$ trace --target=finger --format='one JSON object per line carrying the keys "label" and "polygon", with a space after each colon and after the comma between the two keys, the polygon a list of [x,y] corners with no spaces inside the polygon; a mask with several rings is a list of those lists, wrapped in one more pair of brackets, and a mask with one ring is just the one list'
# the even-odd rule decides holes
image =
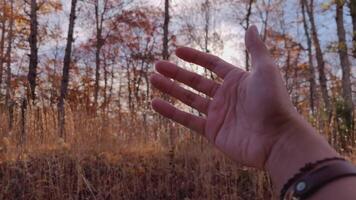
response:
{"label": "finger", "polygon": [[191,48],[185,47],[181,47],[176,50],[176,55],[180,58],[188,62],[196,64],[208,69],[209,70],[217,74],[219,77],[223,78],[232,70],[237,68],[226,62],[218,57],[211,54],[205,53]]}
{"label": "finger", "polygon": [[189,86],[196,90],[205,94],[211,97],[215,95],[216,90],[218,89],[220,85],[214,81],[211,80],[197,74],[184,69],[172,63],[165,61],[161,61],[156,64],[156,70],[163,75],[176,80]]}
{"label": "finger", "polygon": [[163,92],[168,94],[178,99],[187,105],[192,107],[202,113],[207,114],[210,101],[210,100],[194,93],[181,87],[176,83],[161,75],[157,74],[153,74],[150,79],[152,84],[158,89]]}
{"label": "finger", "polygon": [[152,105],[153,109],[165,117],[166,117],[173,120],[174,121],[179,123],[186,127],[199,133],[203,135],[204,135],[205,123],[206,120],[200,117],[191,114],[180,110],[176,108],[167,102],[159,99],[155,99],[152,101]]}
{"label": "finger", "polygon": [[253,63],[259,62],[267,64],[271,62],[272,61],[271,57],[267,48],[263,42],[260,38],[257,28],[257,27],[253,25],[254,26],[249,27],[247,31],[246,30],[245,41],[246,47],[251,56],[252,62],[252,66],[260,67],[263,66],[271,66],[269,65],[256,65]]}

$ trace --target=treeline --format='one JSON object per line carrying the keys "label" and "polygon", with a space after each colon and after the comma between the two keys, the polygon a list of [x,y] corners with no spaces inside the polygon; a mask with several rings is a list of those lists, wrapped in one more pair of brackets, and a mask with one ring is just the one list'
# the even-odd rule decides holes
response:
{"label": "treeline", "polygon": [[[3,137],[10,137],[14,128],[20,136],[22,143],[26,143],[27,128],[26,113],[40,113],[50,108],[54,122],[52,128],[56,130],[56,137],[66,139],[69,130],[66,111],[84,113],[85,117],[103,119],[105,124],[116,123],[111,120],[124,115],[126,121],[135,120],[143,121],[144,125],[162,120],[150,111],[150,102],[153,96],[160,95],[149,85],[149,76],[153,70],[154,62],[161,58],[179,63],[172,54],[177,45],[187,45],[204,51],[222,55],[229,53],[237,56],[229,60],[246,70],[250,70],[250,61],[242,42],[244,33],[250,24],[255,24],[259,27],[262,39],[266,42],[280,67],[289,92],[296,108],[327,136],[330,142],[341,150],[350,150],[356,142],[355,133],[355,72],[356,54],[356,1],[339,0],[323,2],[308,0],[291,1],[273,0],[206,0],[177,2],[166,0],[158,4],[154,1],[128,0],[88,0],[84,1],[68,0],[62,5],[61,1],[53,0],[1,0],[0,7],[0,109],[1,123],[0,132]],[[213,74],[196,70],[211,78],[215,78]],[[192,65],[180,63],[184,67],[195,69]],[[77,122],[73,118],[74,127]],[[44,124],[34,126],[39,128]]]}

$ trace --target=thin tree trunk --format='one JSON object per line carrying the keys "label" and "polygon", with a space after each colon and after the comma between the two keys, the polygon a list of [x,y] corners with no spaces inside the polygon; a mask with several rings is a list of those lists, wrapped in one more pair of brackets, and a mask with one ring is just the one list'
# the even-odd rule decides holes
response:
{"label": "thin tree trunk", "polygon": [[350,0],[349,4],[351,20],[352,20],[353,30],[352,38],[353,50],[353,57],[356,58],[356,1],[354,0]]}
{"label": "thin tree trunk", "polygon": [[[245,30],[247,30],[249,26],[250,20],[251,11],[252,7],[253,0],[250,0],[248,7],[246,16],[245,21],[246,19],[246,25]],[[246,71],[249,71],[249,54],[246,48],[245,51],[245,67]]]}
{"label": "thin tree trunk", "polygon": [[11,97],[11,81],[12,77],[11,68],[11,57],[13,38],[13,27],[14,25],[13,0],[10,0],[10,20],[9,24],[8,41],[8,45],[6,53],[6,63],[7,71],[6,86],[5,105],[7,106],[8,110],[9,126],[9,130],[13,129],[12,128],[13,120],[13,103]]}
{"label": "thin tree trunk", "polygon": [[[114,73],[114,65],[111,66],[111,70],[110,74],[111,72],[110,76],[111,74],[110,79],[109,94],[107,100],[107,104],[109,104],[111,102],[113,94],[113,88],[115,76]],[[109,105],[105,106],[108,107],[108,106]]]}
{"label": "thin tree trunk", "polygon": [[128,102],[130,113],[133,113],[134,109],[134,105],[132,95],[132,88],[131,84],[132,80],[131,79],[130,64],[128,63],[126,67],[126,73],[127,81],[128,97]]}
{"label": "thin tree trunk", "polygon": [[[164,16],[163,35],[163,46],[162,57],[165,61],[169,59],[168,42],[169,43],[168,35],[169,31],[169,23],[170,19],[169,6],[169,0],[165,0],[164,11]],[[169,123],[166,119],[163,119],[164,120],[160,120],[166,125],[164,126],[169,135],[169,145],[170,149],[168,155],[170,160],[169,163],[170,169],[172,170],[174,169],[174,165],[173,161],[175,153],[174,149],[175,147],[174,137],[173,132],[173,128]],[[170,184],[170,191],[173,191],[173,182],[172,177],[169,178]],[[168,98],[165,96],[163,96],[164,99]]]}
{"label": "thin tree trunk", "polygon": [[30,52],[30,60],[29,65],[28,80],[30,87],[30,96],[33,101],[36,99],[35,91],[36,87],[37,68],[38,62],[38,58],[37,37],[38,32],[37,11],[38,9],[37,0],[31,0],[31,4],[30,23],[30,34],[29,38]]}
{"label": "thin tree trunk", "polygon": [[149,69],[149,65],[147,62],[144,74],[144,76],[146,87],[146,103],[145,101],[146,107],[146,109],[147,111],[150,107],[150,88],[149,75],[148,77],[149,73],[148,71]]}
{"label": "thin tree trunk", "polygon": [[105,55],[104,54],[103,60],[104,58],[103,65],[104,78],[103,99],[102,108],[104,112],[104,114],[106,114],[107,102],[108,104],[107,100],[107,96],[108,80],[108,73],[109,73],[107,68],[108,66],[106,59],[107,59]]}
{"label": "thin tree trunk", "polygon": [[27,106],[27,102],[26,98],[23,98],[21,104],[21,109],[20,126],[20,130],[21,132],[19,142],[21,146],[22,144],[22,146],[26,144],[27,137],[26,128],[26,114]]}
{"label": "thin tree trunk", "polygon": [[[352,96],[350,76],[351,76],[351,65],[348,56],[345,30],[344,26],[343,11],[344,1],[338,0],[336,2],[336,16],[335,18],[337,26],[338,44],[338,49],[340,61],[342,72],[342,94],[344,102],[344,118],[347,129],[346,132],[348,133],[352,133],[353,125],[353,107]],[[348,138],[352,140],[353,143],[353,138]]]}
{"label": "thin tree trunk", "polygon": [[164,60],[168,60],[169,58],[168,45],[169,41],[168,36],[170,16],[169,11],[169,0],[165,0],[165,6],[164,11],[165,9],[164,16],[163,34],[163,46],[162,57]]}
{"label": "thin tree trunk", "polygon": [[94,107],[97,107],[98,103],[99,88],[100,74],[100,67],[101,63],[100,56],[101,50],[103,46],[104,43],[102,35],[103,25],[103,17],[105,13],[105,9],[107,2],[107,0],[104,3],[104,9],[100,14],[99,11],[99,2],[100,1],[96,0],[95,5],[95,11],[96,31],[96,43],[95,62],[95,66],[96,64],[95,71],[95,78],[94,97]]}
{"label": "thin tree trunk", "polygon": [[204,4],[203,3],[205,14],[205,25],[204,30],[205,34],[204,41],[204,51],[208,53],[209,51],[208,47],[209,45],[209,37],[210,21],[210,4],[209,0],[206,0]]}
{"label": "thin tree trunk", "polygon": [[325,105],[325,109],[327,113],[329,122],[331,118],[332,110],[329,96],[328,94],[327,81],[325,73],[325,63],[319,40],[317,31],[314,19],[313,0],[310,0],[310,4],[309,5],[305,2],[304,3],[310,21],[312,34],[312,38],[316,53],[317,64],[317,68],[319,73],[319,79],[321,91],[323,99]]}
{"label": "thin tree trunk", "polygon": [[266,9],[266,16],[264,21],[263,19],[263,28],[264,26],[262,39],[265,43],[267,37],[267,33],[268,23],[270,10],[271,0],[268,0],[268,5]]}
{"label": "thin tree trunk", "polygon": [[[4,54],[5,39],[6,29],[6,23],[7,19],[6,14],[6,0],[3,0],[3,5],[2,15],[3,15],[1,23],[2,29],[1,27],[2,34],[1,32],[0,49],[0,89],[2,84],[3,78],[3,70],[4,72],[3,66],[5,61]],[[0,91],[0,97],[1,95],[1,89]]]}
{"label": "thin tree trunk", "polygon": [[62,138],[66,138],[65,127],[65,110],[64,105],[65,99],[67,95],[69,79],[69,71],[70,67],[72,50],[73,36],[75,22],[76,14],[76,8],[77,0],[72,0],[71,7],[71,9],[69,21],[69,25],[67,41],[63,65],[63,71],[61,83],[61,87],[60,96],[58,104],[59,135]]}
{"label": "thin tree trunk", "polygon": [[[252,0],[250,0],[248,6],[246,15],[245,19],[246,25],[244,28],[247,32],[247,30],[250,25],[250,19],[252,7],[252,5],[254,1]],[[249,54],[246,48],[245,51],[245,67],[246,71],[249,71]]]}
{"label": "thin tree trunk", "polygon": [[305,34],[307,41],[308,62],[309,64],[309,78],[308,76],[309,82],[309,86],[310,98],[309,96],[310,107],[313,114],[314,114],[315,110],[316,88],[315,76],[315,72],[313,64],[312,51],[312,42],[310,37],[309,28],[306,20],[305,9],[305,0],[302,0],[301,3],[302,13],[304,29]]}
{"label": "thin tree trunk", "polygon": [[94,99],[94,103],[95,107],[97,106],[98,102],[99,85],[100,73],[100,63],[101,65],[100,58],[100,54],[102,45],[100,44],[101,42],[101,29],[98,29],[97,36],[97,40],[95,56],[95,62],[96,66],[95,71],[95,82]]}
{"label": "thin tree trunk", "polygon": [[[205,16],[204,15],[205,20],[204,35],[204,51],[208,53],[210,52],[209,47],[209,43],[210,39],[209,36],[210,24],[211,18],[210,20],[211,14],[211,4],[209,0],[205,0],[205,1],[203,4],[203,9]],[[211,76],[209,77],[213,80],[217,79],[214,76],[213,72],[208,72],[208,71],[205,67],[204,71],[206,76]],[[201,115],[201,113],[198,114]]]}

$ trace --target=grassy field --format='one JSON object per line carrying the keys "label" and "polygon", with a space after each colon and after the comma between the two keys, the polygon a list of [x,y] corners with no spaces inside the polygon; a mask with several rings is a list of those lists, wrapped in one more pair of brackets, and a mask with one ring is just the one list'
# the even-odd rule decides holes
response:
{"label": "grassy field", "polygon": [[[168,135],[154,120],[145,125],[143,120],[124,118],[112,118],[106,121],[101,117],[88,118],[82,113],[71,113],[67,119],[68,123],[66,128],[68,133],[66,141],[57,138],[56,131],[55,116],[51,110],[29,110],[26,115],[25,132],[25,140],[21,132],[21,115],[15,118],[13,130],[1,140],[0,189],[0,199],[147,199],[270,199],[271,189],[266,175],[262,172],[238,166],[215,149],[204,140],[185,129],[175,125],[170,126],[170,132],[174,135],[174,145],[168,145]],[[3,121],[2,132],[7,132],[6,125],[7,121]]]}
{"label": "grassy field", "polygon": [[[11,131],[6,128],[7,120],[1,121],[2,133],[9,133],[0,140],[1,151],[0,178],[0,199],[96,199],[100,200],[113,199],[179,199],[183,200],[194,199],[273,199],[272,188],[267,175],[261,171],[246,168],[238,165],[216,150],[202,138],[183,128],[155,117],[149,120],[142,120],[140,115],[133,117],[124,113],[115,117],[94,116],[90,117],[86,112],[68,112],[67,123],[67,136],[65,141],[57,136],[56,117],[54,110],[39,108],[29,108],[25,116],[25,126],[22,128],[22,115],[15,115],[14,126]],[[173,141],[174,145],[170,145],[168,141]],[[6,119],[6,115],[2,115],[2,119]]]}
{"label": "grassy field", "polygon": [[211,146],[202,150],[191,144],[184,144],[175,149],[174,153],[158,145],[140,144],[133,144],[128,147],[122,147],[115,152],[111,151],[97,152],[95,148],[80,152],[76,152],[66,146],[59,145],[48,149],[43,148],[36,153],[30,152],[18,154],[18,158],[10,158],[0,164],[0,199],[186,199],[270,199],[270,189],[267,178],[264,173],[253,170],[238,167],[218,152],[211,150]]}

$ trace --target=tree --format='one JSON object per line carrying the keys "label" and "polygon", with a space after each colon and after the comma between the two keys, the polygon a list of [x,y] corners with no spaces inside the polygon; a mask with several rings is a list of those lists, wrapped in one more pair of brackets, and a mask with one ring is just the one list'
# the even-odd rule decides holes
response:
{"label": "tree", "polygon": [[[226,2],[228,2],[228,6],[233,6],[233,14],[236,21],[236,18],[239,22],[239,24],[245,32],[246,32],[251,23],[251,19],[253,16],[253,6],[256,5],[257,9],[259,9],[257,4],[257,1],[253,0],[233,0],[229,1]],[[245,70],[247,71],[251,70],[249,69],[250,65],[249,56],[247,49],[245,49],[244,52],[245,56],[244,60]],[[265,26],[265,30],[266,30],[268,17],[268,11],[267,13],[266,20],[262,22]],[[263,39],[265,39],[265,37],[263,34]],[[262,13],[261,9],[260,12],[261,13]],[[270,4],[270,2],[267,3]],[[262,33],[265,34],[265,33],[266,32]]]}
{"label": "tree", "polygon": [[[344,107],[343,116],[345,121],[346,127],[346,133],[352,133],[353,125],[353,107],[351,87],[351,83],[350,79],[351,73],[351,66],[350,61],[348,57],[348,50],[346,42],[346,35],[344,25],[343,13],[343,9],[345,2],[342,0],[336,0],[336,16],[335,18],[337,27],[338,43],[338,50],[340,61],[342,73],[342,95],[344,103]],[[353,141],[354,138],[349,138]]]}
{"label": "tree", "polygon": [[316,91],[315,72],[313,64],[312,51],[312,42],[310,36],[308,22],[307,24],[305,9],[306,5],[306,1],[304,0],[301,1],[302,14],[304,31],[306,37],[307,45],[308,58],[309,70],[309,89],[310,95],[309,99],[310,103],[310,107],[313,113],[314,113]]}
{"label": "tree", "polygon": [[[191,46],[195,46],[205,52],[209,53],[213,52],[218,49],[222,49],[223,45],[221,38],[221,34],[216,31],[214,25],[214,16],[215,18],[214,11],[218,9],[219,2],[215,0],[205,0],[203,1],[198,1],[188,7],[183,5],[180,9],[181,9],[179,18],[180,23],[182,23],[180,30],[180,35],[184,38],[185,42]],[[210,74],[208,73],[205,69],[206,73],[204,74]]]}
{"label": "tree", "polygon": [[100,58],[100,54],[102,47],[104,44],[102,33],[103,29],[104,16],[107,10],[107,6],[108,0],[104,0],[104,2],[102,2],[103,6],[103,7],[102,11],[99,11],[99,0],[94,1],[95,12],[95,16],[96,34],[96,42],[95,61],[95,83],[94,100],[94,104],[96,108],[98,101],[99,86],[100,72],[100,66],[101,62]]}
{"label": "tree", "polygon": [[[214,5],[210,5],[213,4],[209,1],[211,0],[205,0],[204,4],[203,2],[202,5],[202,9],[204,17],[204,48],[203,48],[205,52],[209,53],[210,51],[209,47],[211,38],[210,37],[211,22],[212,14],[211,10]],[[209,70],[204,69],[205,74],[208,75],[210,72],[210,78],[214,80],[215,78],[213,73],[208,71]],[[214,32],[213,34],[216,36],[217,34]]]}
{"label": "tree", "polygon": [[94,107],[98,106],[99,95],[100,91],[100,75],[102,61],[101,58],[102,57],[101,53],[102,49],[106,43],[106,40],[110,37],[111,31],[109,30],[105,31],[107,25],[113,23],[113,19],[123,11],[123,6],[129,3],[131,1],[124,1],[102,0],[92,0],[88,2],[94,6],[94,12],[95,34],[95,72],[94,95]]}
{"label": "tree", "polygon": [[169,24],[170,20],[169,7],[169,0],[165,0],[164,9],[164,16],[163,33],[163,42],[162,57],[164,60],[168,60],[169,58],[168,44],[169,42]]}
{"label": "tree", "polygon": [[[257,8],[260,12],[259,11],[261,19],[263,25],[263,29],[262,36],[261,36],[263,41],[266,41],[267,36],[268,24],[269,16],[271,9],[271,0],[268,0],[267,5],[266,2],[263,0],[262,3],[262,4],[264,8],[263,10],[259,9],[261,8],[257,6]],[[264,13],[266,14],[263,14]]]}
{"label": "tree", "polygon": [[59,135],[60,137],[65,138],[65,113],[64,102],[67,95],[69,79],[69,72],[71,61],[73,37],[74,28],[76,16],[76,8],[77,0],[72,0],[71,6],[71,10],[69,20],[69,24],[67,40],[64,59],[63,64],[63,70],[61,83],[60,94],[58,105]]}
{"label": "tree", "polygon": [[205,17],[204,24],[204,33],[205,31],[204,38],[204,51],[208,53],[209,53],[209,47],[208,49],[209,43],[209,39],[210,21],[211,15],[210,8],[211,10],[210,2],[211,1],[207,0],[202,4],[202,9],[204,12],[204,19]]}
{"label": "tree", "polygon": [[6,105],[8,109],[9,124],[9,128],[11,131],[13,124],[13,102],[11,99],[11,81],[12,77],[11,68],[11,57],[13,40],[13,36],[14,18],[14,4],[13,0],[10,0],[10,8],[9,25],[8,38],[6,54],[6,86],[5,105]]}
{"label": "tree", "polygon": [[[247,11],[244,19],[245,23],[246,24],[241,26],[243,27],[246,32],[250,25],[250,18],[252,11],[251,13],[253,2],[254,4],[254,0],[249,0],[249,3],[247,5],[247,9],[246,9]],[[246,71],[249,71],[249,54],[247,49],[245,49],[245,67]]]}
{"label": "tree", "polygon": [[[2,83],[3,79],[3,67],[5,59],[4,54],[5,37],[6,31],[6,21],[7,23],[6,9],[7,3],[6,5],[6,0],[3,0],[2,3],[2,9],[1,24],[1,31],[0,48],[0,88],[1,88]],[[0,90],[0,94],[1,94],[1,90]]]}
{"label": "tree", "polygon": [[30,54],[29,69],[27,78],[30,86],[30,96],[33,101],[36,99],[35,89],[36,89],[37,66],[38,64],[38,50],[37,43],[38,29],[37,12],[39,8],[38,3],[37,5],[37,0],[31,0],[30,7],[30,34],[29,38]]}
{"label": "tree", "polygon": [[353,46],[352,44],[353,48],[353,57],[356,58],[356,1],[354,0],[350,0],[349,3],[350,14],[352,22],[353,27],[352,38]]}
{"label": "tree", "polygon": [[314,17],[314,5],[313,0],[310,0],[310,4],[307,4],[306,0],[302,0],[302,2],[305,6],[309,19],[311,27],[312,38],[315,49],[317,63],[317,67],[319,74],[319,81],[322,95],[326,112],[328,116],[328,120],[330,120],[331,119],[332,109],[328,92],[327,79],[325,73],[325,62],[323,56],[323,52],[322,52],[316,27]]}

